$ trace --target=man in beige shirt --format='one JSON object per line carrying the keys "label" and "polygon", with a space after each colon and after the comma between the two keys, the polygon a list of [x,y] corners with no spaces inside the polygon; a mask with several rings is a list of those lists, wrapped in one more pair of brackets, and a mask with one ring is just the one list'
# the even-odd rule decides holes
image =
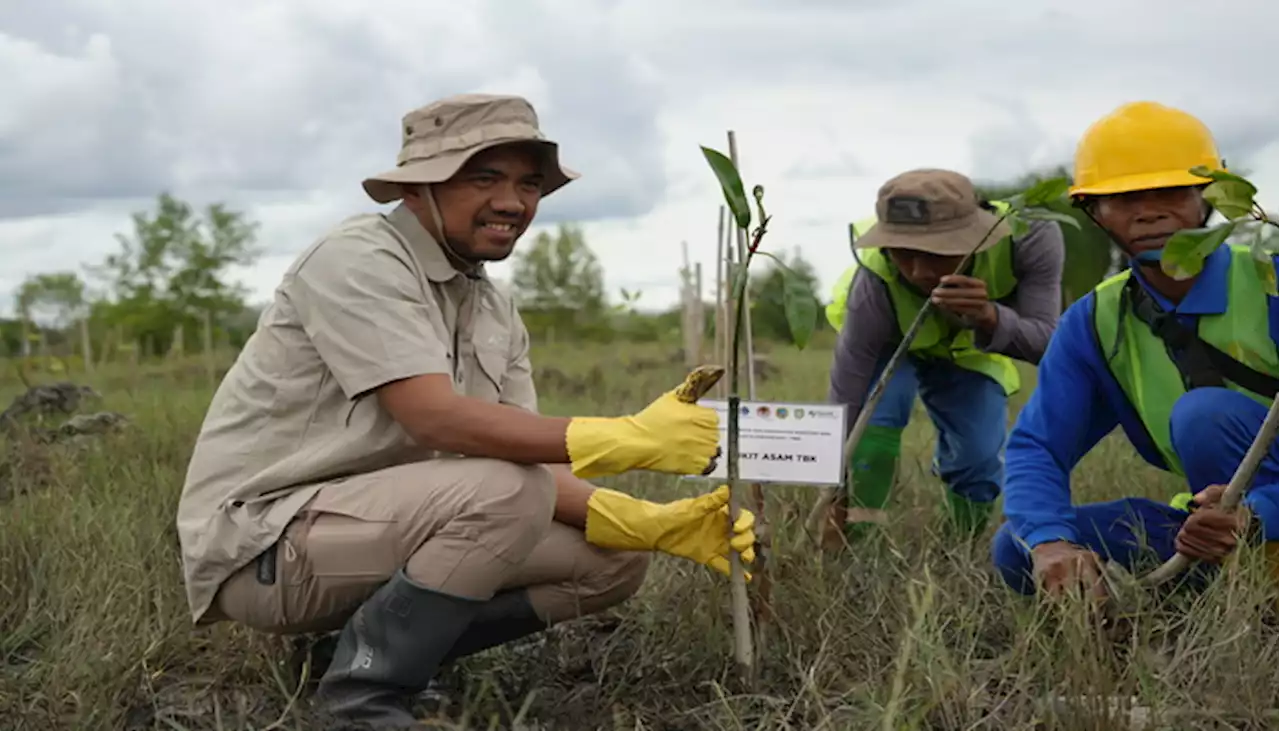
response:
{"label": "man in beige shirt", "polygon": [[349,217],[319,239],[290,266],[253,334],[213,398],[190,463],[177,515],[188,600],[197,625],[229,620],[275,634],[340,630],[334,656],[315,697],[325,711],[374,728],[401,728],[414,722],[403,701],[426,686],[445,662],[617,604],[639,590],[653,550],[694,560],[726,573],[732,551],[751,561],[753,516],[744,510],[728,539],[726,489],[661,505],[595,487],[582,478],[642,469],[673,474],[703,474],[719,454],[716,412],[665,394],[633,416],[556,418],[538,415],[526,330],[512,301],[488,280],[483,262],[505,260],[532,221],[541,199],[578,177],[560,164],[557,144],[543,138],[533,106],[520,97],[462,94],[405,114],[397,168],[364,181],[365,191],[378,203],[400,202],[390,213]]}

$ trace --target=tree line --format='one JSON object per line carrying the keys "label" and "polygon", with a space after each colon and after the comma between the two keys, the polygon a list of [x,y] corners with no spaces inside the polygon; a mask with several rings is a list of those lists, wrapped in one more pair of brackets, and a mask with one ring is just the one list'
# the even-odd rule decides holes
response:
{"label": "tree line", "polygon": [[[231,280],[234,268],[253,266],[263,253],[257,242],[258,223],[218,202],[200,209],[167,193],[161,193],[152,210],[132,214],[130,232],[116,234],[117,250],[80,271],[69,269],[29,275],[14,296],[15,318],[0,320],[0,352],[11,356],[55,353],[63,357],[82,357],[87,350],[97,360],[116,360],[124,353],[137,360],[202,349],[211,337],[216,346],[239,348],[253,331],[260,311],[243,286]],[[605,283],[605,273],[579,225],[566,223],[539,233],[516,250],[510,287],[533,338],[543,341],[679,341],[684,319],[683,302],[657,311],[642,311],[642,294],[625,290],[610,298]],[[1064,204],[1057,209],[1080,220],[1082,228],[1062,227],[1066,243],[1064,306],[1088,291],[1117,266],[1109,240],[1084,214]],[[777,264],[755,270],[749,286],[753,331],[757,340],[790,340],[783,304],[784,277]],[[822,290],[815,269],[796,248],[784,259],[817,304],[818,329],[824,328],[822,309],[832,294]],[[1029,175],[1020,180],[978,185],[984,197],[997,199],[1024,189],[1039,179],[1066,174],[1060,169]],[[714,316],[714,277],[702,286],[705,331],[710,333]],[[673,281],[687,285],[693,276],[687,267],[672,271]],[[850,221],[864,217],[864,211],[850,211]]]}
{"label": "tree line", "polygon": [[262,254],[256,243],[258,223],[218,202],[201,210],[167,193],[159,194],[154,210],[133,213],[131,232],[115,234],[118,247],[101,261],[83,266],[82,272],[71,269],[29,275],[14,295],[15,318],[0,321],[0,342],[9,355],[28,355],[41,351],[82,357],[86,349],[104,359],[124,351],[142,358],[198,347],[203,324],[215,323],[219,342],[242,344],[252,330],[256,314],[247,303],[248,291],[230,277],[234,266],[250,267]]}

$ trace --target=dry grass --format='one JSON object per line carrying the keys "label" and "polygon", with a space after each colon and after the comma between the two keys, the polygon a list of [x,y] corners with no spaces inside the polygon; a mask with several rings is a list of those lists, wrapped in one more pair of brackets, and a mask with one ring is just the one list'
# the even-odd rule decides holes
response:
{"label": "dry grass", "polygon": [[[803,488],[772,488],[776,619],[762,648],[761,682],[753,692],[737,687],[733,672],[728,583],[714,573],[676,559],[659,557],[640,596],[605,616],[568,624],[538,639],[468,659],[457,672],[462,681],[452,715],[459,728],[511,728],[516,717],[529,727],[567,729],[953,729],[1276,728],[1277,688],[1276,582],[1252,554],[1202,594],[1168,596],[1106,638],[1089,629],[1076,608],[1052,609],[1009,594],[989,568],[986,540],[958,544],[939,533],[938,482],[928,474],[932,430],[920,411],[908,434],[903,478],[892,507],[895,522],[885,536],[838,560],[817,558],[801,532],[811,493]],[[84,447],[51,452],[10,444],[23,460],[10,478],[12,495],[0,507],[0,724],[5,729],[303,729],[306,700],[287,667],[288,645],[226,625],[198,631],[189,626],[172,523],[187,457],[210,393],[199,364],[137,372],[104,373],[90,380],[106,397],[103,405],[132,417],[133,428]],[[659,352],[571,349],[536,352],[544,411],[614,413],[638,407],[684,375]],[[1173,484],[1132,456],[1123,440],[1112,437],[1085,460],[1074,475],[1078,501],[1104,499],[1123,494],[1167,495]],[[778,350],[770,356],[791,381],[767,380],[760,389],[763,398],[819,400],[825,393],[827,354]],[[692,493],[694,486],[652,476],[629,476],[605,482],[658,500]],[[19,390],[11,383],[0,406]]]}

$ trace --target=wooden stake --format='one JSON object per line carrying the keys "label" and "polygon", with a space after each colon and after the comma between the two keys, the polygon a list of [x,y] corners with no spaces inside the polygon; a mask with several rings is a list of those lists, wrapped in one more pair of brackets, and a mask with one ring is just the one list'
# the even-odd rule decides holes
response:
{"label": "wooden stake", "polygon": [[184,332],[183,324],[180,321],[175,327],[169,355],[171,357],[180,357],[185,353]]}
{"label": "wooden stake", "polygon": [[693,321],[693,360],[694,364],[700,364],[702,355],[705,332],[705,320],[704,303],[702,298],[703,292],[703,283],[702,262],[696,262],[694,266],[694,291],[692,315]]}
{"label": "wooden stake", "polygon": [[687,241],[681,241],[683,266],[680,271],[680,289],[682,344],[686,368],[695,368],[700,362],[696,339],[696,328],[694,317],[693,273],[690,265]]}
{"label": "wooden stake", "polygon": [[[724,302],[726,298],[724,272],[724,236],[726,207],[722,204],[719,208],[719,220],[717,233],[716,264],[716,278],[714,308],[714,357],[727,366],[729,361],[724,358],[726,347],[725,329],[727,322],[725,315]],[[726,380],[722,378],[716,385],[716,394],[718,399],[724,399],[726,394]]]}
{"label": "wooden stake", "polygon": [[[745,326],[747,297],[744,290],[741,305],[734,301],[731,306],[733,325],[729,333],[731,389],[729,408],[730,429],[728,442],[729,454],[727,473],[730,492],[728,533],[733,536],[733,526],[740,514],[741,490],[738,483],[739,461],[738,433],[732,428],[737,425],[739,406],[736,385],[738,381],[738,343],[731,333]],[[730,551],[732,611],[735,641],[735,658],[743,679],[750,687],[755,682],[754,641],[751,624],[750,601],[747,591],[744,570],[739,553]],[[729,131],[730,159],[737,168],[736,147],[733,132]],[[735,224],[740,248],[745,252],[745,233]],[[735,246],[727,242],[726,249],[732,256]],[[745,255],[737,258],[740,266],[745,265]],[[731,293],[735,279],[732,274],[729,278]]]}
{"label": "wooden stake", "polygon": [[94,369],[93,364],[93,357],[88,318],[84,317],[79,320],[81,344],[84,366],[86,373],[92,373]]}
{"label": "wooden stake", "polygon": [[[756,645],[762,644],[768,620],[772,615],[770,605],[772,581],[768,569],[768,555],[771,549],[771,529],[766,511],[767,505],[763,484],[753,482],[749,487],[756,519],[755,528],[758,539],[755,546],[756,558],[753,570],[752,614],[756,617]],[[747,365],[747,377],[748,399],[753,401],[757,400],[755,359],[749,285],[744,291],[744,335]],[[745,261],[747,256],[747,232],[739,228],[737,232],[737,252],[740,261]],[[734,131],[728,131],[729,156],[735,167],[739,167],[739,158]]]}
{"label": "wooden stake", "polygon": [[213,332],[212,315],[210,311],[206,310],[203,314],[203,324],[202,343],[206,372],[211,387],[216,387],[217,383],[216,370],[216,361],[213,343]]}
{"label": "wooden stake", "polygon": [[[724,333],[722,345],[722,360],[726,365],[730,364],[732,357],[732,343],[734,327],[734,249],[731,243],[733,239],[734,218],[731,211],[726,208],[725,226],[721,232],[722,238],[720,245],[723,257],[721,263],[723,269],[724,289],[724,299],[720,306],[723,311]],[[725,393],[728,397],[728,379],[724,379]]]}

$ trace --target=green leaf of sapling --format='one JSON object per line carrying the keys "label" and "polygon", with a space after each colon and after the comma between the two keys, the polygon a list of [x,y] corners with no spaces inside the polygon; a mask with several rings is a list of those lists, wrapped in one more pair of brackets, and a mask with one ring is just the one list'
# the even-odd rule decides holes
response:
{"label": "green leaf of sapling", "polygon": [[1251,255],[1256,267],[1258,276],[1266,285],[1268,293],[1273,296],[1277,296],[1277,266],[1275,257],[1280,254],[1280,231],[1274,226],[1266,224],[1257,224],[1249,243]]}
{"label": "green leaf of sapling", "polygon": [[1029,207],[1041,205],[1063,199],[1070,187],[1070,181],[1064,177],[1058,177],[1040,181],[1030,187],[1022,194],[1025,201],[1025,205]]}
{"label": "green leaf of sapling", "polygon": [[751,221],[751,211],[740,175],[730,158],[715,150],[701,145],[704,156],[718,179],[727,205],[737,224],[741,228],[749,228]]}
{"label": "green leaf of sapling", "polygon": [[802,351],[810,340],[817,323],[817,303],[811,292],[802,279],[796,276],[788,269],[782,269],[784,286],[783,297],[784,311],[793,342]]}
{"label": "green leaf of sapling", "polygon": [[1251,189],[1250,198],[1257,194],[1257,189],[1248,179],[1236,174],[1227,171],[1219,170],[1211,170],[1205,166],[1197,166],[1190,169],[1189,172],[1194,175],[1200,177],[1207,178],[1214,181],[1229,182],[1241,184]]}
{"label": "green leaf of sapling", "polygon": [[1255,187],[1246,181],[1228,180],[1218,180],[1207,186],[1203,192],[1204,199],[1216,210],[1229,220],[1250,217],[1255,206],[1254,197],[1257,191]]}
{"label": "green leaf of sapling", "polygon": [[1022,213],[1022,217],[1026,219],[1055,221],[1059,223],[1069,225],[1077,229],[1081,228],[1079,221],[1073,216],[1069,214],[1044,208],[1029,208]]}
{"label": "green leaf of sapling", "polygon": [[1172,235],[1164,247],[1160,261],[1161,267],[1165,274],[1176,280],[1184,280],[1198,275],[1203,269],[1204,260],[1226,240],[1237,225],[1234,221],[1216,226],[1181,230]]}

